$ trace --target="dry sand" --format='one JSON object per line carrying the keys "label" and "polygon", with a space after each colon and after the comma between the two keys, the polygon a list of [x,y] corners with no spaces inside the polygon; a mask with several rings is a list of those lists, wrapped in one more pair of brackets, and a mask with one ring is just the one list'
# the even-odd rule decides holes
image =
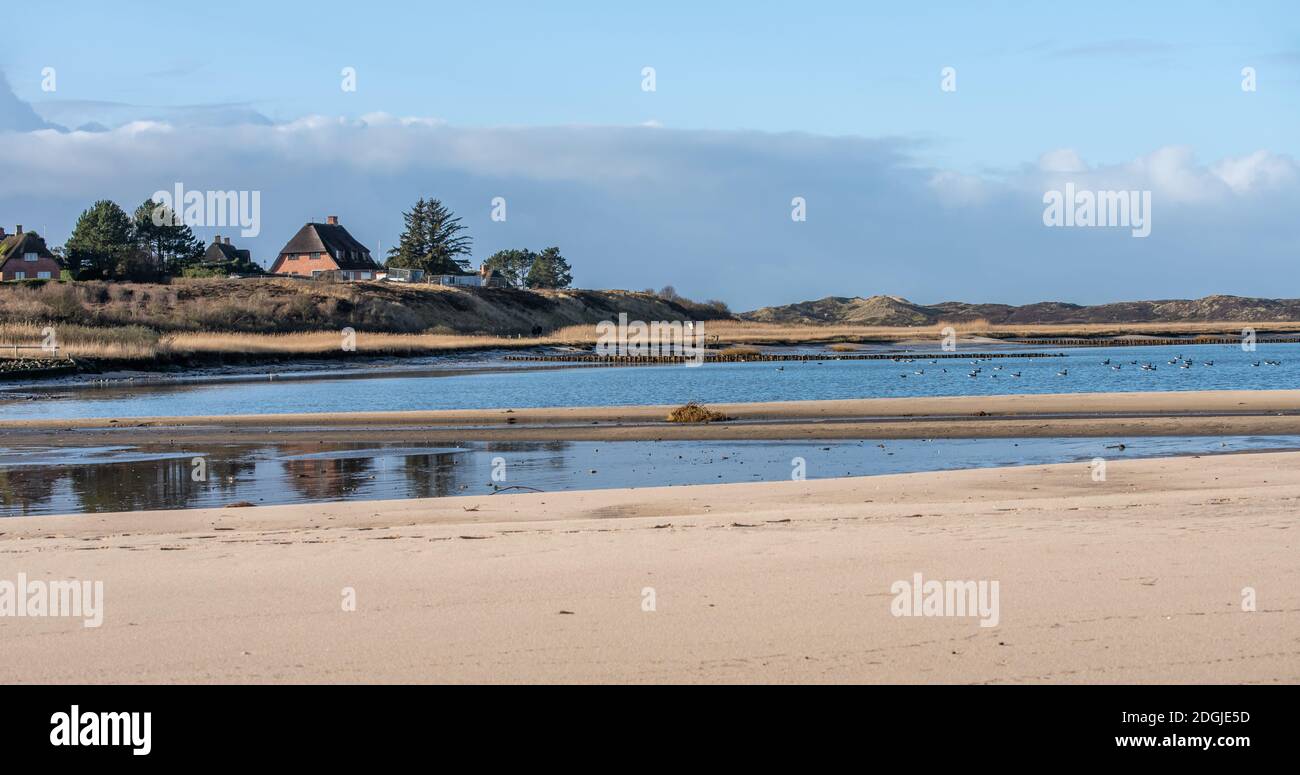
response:
{"label": "dry sand", "polygon": [[735,419],[721,423],[686,425],[665,422],[670,406],[647,406],[423,411],[51,420],[0,420],[0,444],[67,444],[167,442],[339,441],[341,432],[354,441],[468,441],[625,440],[856,439],[1164,435],[1300,435],[1300,390],[1220,391],[974,396],[771,402],[709,405]]}
{"label": "dry sand", "polygon": [[[1105,482],[1094,482],[1085,464],[790,482],[0,520],[0,578],[93,579],[105,582],[105,620],[97,630],[68,619],[0,619],[0,682],[606,681],[611,682],[1300,682],[1300,452],[1112,462]],[[890,615],[891,584],[920,572],[926,579],[999,581],[999,625],[984,629],[972,618],[903,618]],[[1257,611],[1241,610],[1245,587],[1255,589]],[[645,588],[654,588],[656,611],[642,610]],[[355,592],[356,611],[342,610],[348,588]]]}

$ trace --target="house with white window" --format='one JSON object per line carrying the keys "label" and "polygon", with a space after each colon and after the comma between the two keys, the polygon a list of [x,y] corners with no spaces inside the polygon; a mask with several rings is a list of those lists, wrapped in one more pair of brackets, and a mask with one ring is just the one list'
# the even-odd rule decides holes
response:
{"label": "house with white window", "polygon": [[269,270],[271,274],[313,278],[327,278],[349,280],[375,280],[382,269],[373,259],[369,250],[352,236],[340,223],[337,216],[328,216],[326,223],[309,223],[303,226],[280,252]]}
{"label": "house with white window", "polygon": [[15,234],[6,234],[4,228],[0,226],[0,280],[7,281],[45,279],[59,280],[63,267],[59,260],[48,248],[43,238],[37,232],[24,232],[22,225],[17,225]]}

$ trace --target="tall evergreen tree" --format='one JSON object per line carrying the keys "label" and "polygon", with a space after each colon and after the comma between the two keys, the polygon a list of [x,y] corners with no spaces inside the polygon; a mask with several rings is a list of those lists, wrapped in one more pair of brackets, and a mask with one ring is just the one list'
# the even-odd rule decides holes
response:
{"label": "tall evergreen tree", "polygon": [[69,268],[75,277],[95,279],[113,279],[121,277],[123,268],[133,257],[135,249],[132,220],[114,201],[99,200],[81,214],[66,245]]}
{"label": "tall evergreen tree", "polygon": [[558,247],[548,247],[541,252],[531,263],[525,278],[525,284],[530,288],[543,288],[556,289],[569,287],[572,281],[571,267],[561,254]]}
{"label": "tall evergreen tree", "polygon": [[470,255],[472,240],[465,232],[466,228],[452,212],[438,200],[426,200],[422,197],[410,211],[403,213],[405,227],[396,247],[390,250],[389,267],[423,269],[429,274],[463,274],[469,271],[470,261],[466,257]]}
{"label": "tall evergreen tree", "polygon": [[412,209],[403,213],[404,229],[399,237],[398,244],[389,250],[388,266],[396,268],[424,268],[429,251],[427,221],[426,213],[428,204],[422,196]]}
{"label": "tall evergreen tree", "polygon": [[150,255],[157,264],[171,274],[180,275],[188,267],[198,262],[204,254],[204,244],[194,236],[191,229],[169,208],[157,204],[151,200],[146,200],[135,212],[133,220],[135,239],[140,248]]}
{"label": "tall evergreen tree", "polygon": [[426,205],[425,215],[426,219],[430,271],[435,274],[462,274],[469,272],[470,262],[468,258],[471,252],[472,240],[468,235],[463,233],[466,229],[459,218],[438,200],[430,200]]}

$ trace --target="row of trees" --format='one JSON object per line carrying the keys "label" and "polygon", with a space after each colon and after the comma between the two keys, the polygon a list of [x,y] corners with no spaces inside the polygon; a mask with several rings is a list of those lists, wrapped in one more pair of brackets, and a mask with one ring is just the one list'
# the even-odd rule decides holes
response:
{"label": "row of trees", "polygon": [[[396,246],[389,251],[387,267],[420,269],[431,275],[470,273],[470,259],[472,241],[460,219],[440,201],[421,197],[410,210],[403,213],[404,228]],[[561,254],[558,247],[548,247],[539,253],[525,249],[500,250],[485,261],[484,266],[513,286],[535,288],[566,288],[572,283],[571,267]]]}
{"label": "row of trees", "polygon": [[513,286],[533,288],[568,288],[572,281],[571,268],[560,252],[558,247],[548,247],[538,253],[525,249],[515,249],[499,251],[484,262],[484,268],[493,271]]}
{"label": "row of trees", "polygon": [[190,228],[179,221],[164,207],[159,219],[154,218],[158,205],[151,200],[145,200],[130,217],[117,203],[101,199],[81,214],[64,249],[64,260],[72,276],[82,279],[135,280],[154,280],[166,275],[179,275],[198,263],[204,252],[204,244],[194,236]]}
{"label": "row of trees", "polygon": [[[141,204],[130,216],[114,202],[102,199],[81,214],[62,253],[71,276],[80,279],[152,281],[167,276],[199,275],[211,273],[201,265],[206,246],[171,211],[150,199]],[[420,269],[431,275],[471,273],[471,240],[460,218],[438,200],[420,198],[410,210],[403,213],[404,228],[396,246],[389,251],[387,267]],[[487,259],[484,265],[513,286],[535,288],[566,288],[572,283],[571,267],[555,246],[536,252],[525,249],[502,250]],[[243,274],[261,271],[259,266],[234,267]]]}

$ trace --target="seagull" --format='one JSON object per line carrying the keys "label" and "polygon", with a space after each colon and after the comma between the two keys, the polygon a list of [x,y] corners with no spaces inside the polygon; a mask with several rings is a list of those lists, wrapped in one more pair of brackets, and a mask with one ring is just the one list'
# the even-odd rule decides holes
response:
{"label": "seagull", "polygon": [[1019,372],[1013,372],[1011,375],[1012,377],[1017,378],[1021,377],[1021,373]]}
{"label": "seagull", "polygon": [[1059,376],[1068,376],[1068,369],[1063,369],[1056,374]]}

